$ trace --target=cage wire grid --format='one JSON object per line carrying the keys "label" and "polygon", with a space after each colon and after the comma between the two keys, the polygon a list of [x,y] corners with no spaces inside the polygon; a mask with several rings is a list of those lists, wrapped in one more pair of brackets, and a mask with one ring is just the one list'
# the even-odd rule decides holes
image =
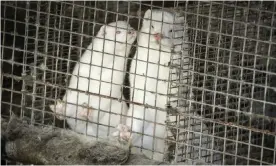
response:
{"label": "cage wire grid", "polygon": [[[68,85],[74,66],[102,25],[118,20],[128,20],[129,24],[136,30],[140,29],[143,15],[147,9],[160,9],[171,8],[183,14],[187,25],[187,41],[188,45],[181,57],[171,56],[170,86],[168,94],[168,100],[172,105],[177,102],[177,108],[183,112],[167,112],[166,128],[174,134],[167,137],[166,142],[170,145],[169,154],[175,162],[182,162],[186,160],[196,160],[201,156],[207,163],[218,164],[276,164],[276,112],[276,50],[276,3],[259,1],[249,2],[191,2],[181,1],[159,2],[155,1],[143,2],[130,1],[96,2],[89,1],[83,2],[15,2],[1,1],[1,87],[2,91],[1,106],[1,117],[10,117],[12,112],[21,117],[29,116],[34,124],[51,125],[62,128],[68,128],[66,122],[55,118],[54,113],[50,111],[49,105],[64,95]],[[124,97],[129,100],[129,86],[128,73],[124,81]],[[136,50],[135,43],[128,60],[127,70]],[[106,99],[117,99],[107,96],[100,96]],[[177,94],[172,94],[174,89],[178,89]]]}

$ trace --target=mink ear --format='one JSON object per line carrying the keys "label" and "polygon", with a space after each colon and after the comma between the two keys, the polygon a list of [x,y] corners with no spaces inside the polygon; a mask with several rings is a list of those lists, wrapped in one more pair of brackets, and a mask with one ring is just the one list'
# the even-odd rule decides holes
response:
{"label": "mink ear", "polygon": [[106,26],[104,24],[100,29],[98,33],[100,36],[104,36],[106,33]]}
{"label": "mink ear", "polygon": [[151,19],[152,15],[151,17],[151,10],[149,9],[145,12],[144,17],[145,18]]}

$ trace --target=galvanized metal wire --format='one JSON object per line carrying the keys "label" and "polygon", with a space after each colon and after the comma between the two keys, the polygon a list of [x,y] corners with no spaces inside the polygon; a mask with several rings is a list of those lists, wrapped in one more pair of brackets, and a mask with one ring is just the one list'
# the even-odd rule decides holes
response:
{"label": "galvanized metal wire", "polygon": [[[171,147],[167,153],[177,162],[183,162],[187,160],[196,160],[201,156],[207,155],[205,162],[213,164],[276,164],[276,36],[276,5],[275,1],[267,2],[258,1],[250,2],[191,2],[183,1],[157,2],[153,1],[145,2],[124,1],[100,2],[87,1],[83,2],[14,2],[2,1],[1,6],[2,13],[1,18],[1,116],[11,117],[12,112],[22,117],[26,116],[31,118],[33,124],[52,125],[63,128],[67,127],[66,122],[56,119],[54,113],[50,111],[49,106],[56,100],[62,98],[68,88],[68,84],[73,68],[101,26],[110,22],[118,20],[126,20],[139,32],[144,12],[148,9],[173,10],[181,13],[185,18],[187,26],[187,36],[184,41],[189,47],[183,49],[181,58],[171,56],[170,89],[168,93],[168,104],[177,106],[177,108],[165,109],[150,105],[130,101],[128,94],[131,89],[128,81],[129,65],[138,45],[134,44],[128,63],[127,73],[124,86],[125,99],[85,92],[106,99],[123,101],[167,112],[166,128],[174,133],[165,140]],[[179,89],[177,94],[170,93],[175,89]],[[172,111],[181,109],[182,112]],[[208,128],[203,128],[204,124]],[[199,143],[194,141],[199,139]]]}

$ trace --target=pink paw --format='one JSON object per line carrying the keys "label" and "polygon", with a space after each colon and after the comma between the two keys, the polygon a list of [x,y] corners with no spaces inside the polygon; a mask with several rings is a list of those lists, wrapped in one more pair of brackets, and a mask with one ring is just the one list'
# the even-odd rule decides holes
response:
{"label": "pink paw", "polygon": [[130,128],[128,126],[121,124],[120,123],[117,127],[118,131],[114,132],[113,135],[114,136],[119,136],[120,140],[129,141],[131,140],[132,136],[130,130],[129,132]]}
{"label": "pink paw", "polygon": [[89,117],[91,114],[93,110],[90,108],[86,108],[88,107],[87,103],[83,103],[82,107],[81,105],[80,108],[78,110],[78,116],[81,117]]}
{"label": "pink paw", "polygon": [[62,101],[58,99],[57,102],[57,104],[55,105],[51,105],[49,106],[51,110],[55,113],[56,113],[56,117],[61,120],[65,119],[64,118],[63,114],[64,116],[65,105]]}

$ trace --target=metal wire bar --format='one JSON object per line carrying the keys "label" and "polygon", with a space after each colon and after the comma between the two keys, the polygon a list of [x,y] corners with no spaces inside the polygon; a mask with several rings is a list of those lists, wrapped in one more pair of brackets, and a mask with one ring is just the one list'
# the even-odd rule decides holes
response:
{"label": "metal wire bar", "polygon": [[[107,98],[113,98],[113,99],[125,101],[130,103],[138,105],[142,105],[149,108],[158,108],[160,110],[167,111],[163,109],[153,106],[146,104],[129,101],[121,99],[119,99],[104,95],[100,95],[96,93],[86,92],[87,91],[78,90],[71,88],[67,88],[68,90],[72,90],[82,92],[84,92],[91,95],[100,96]],[[275,121],[276,119],[276,118],[272,117],[268,117],[263,115],[255,114],[239,111],[234,109],[230,109],[225,107],[219,106],[221,105],[216,105],[216,108],[223,109],[227,109],[229,111],[234,111],[238,113],[240,113],[254,117],[258,118],[262,118],[269,119]],[[35,82],[39,84],[45,85],[53,87],[57,87],[61,88],[63,87],[57,84],[53,84],[36,80]],[[11,77],[24,80],[20,77],[17,78],[17,76],[7,74],[3,74],[4,76]],[[213,106],[213,105],[205,103],[204,102],[203,105],[209,106]],[[194,103],[198,103],[202,104],[203,103],[198,102],[194,101],[189,101],[191,102]],[[276,103],[268,102],[264,102],[270,104],[274,104]],[[253,99],[255,100],[253,101],[263,101],[261,100]],[[192,88],[196,88],[198,87],[194,87]],[[188,102],[189,100],[187,98]],[[163,94],[158,94],[161,95]],[[200,89],[199,87],[198,89]],[[7,88],[6,90],[8,90]],[[239,95],[238,97],[240,97]]]}

